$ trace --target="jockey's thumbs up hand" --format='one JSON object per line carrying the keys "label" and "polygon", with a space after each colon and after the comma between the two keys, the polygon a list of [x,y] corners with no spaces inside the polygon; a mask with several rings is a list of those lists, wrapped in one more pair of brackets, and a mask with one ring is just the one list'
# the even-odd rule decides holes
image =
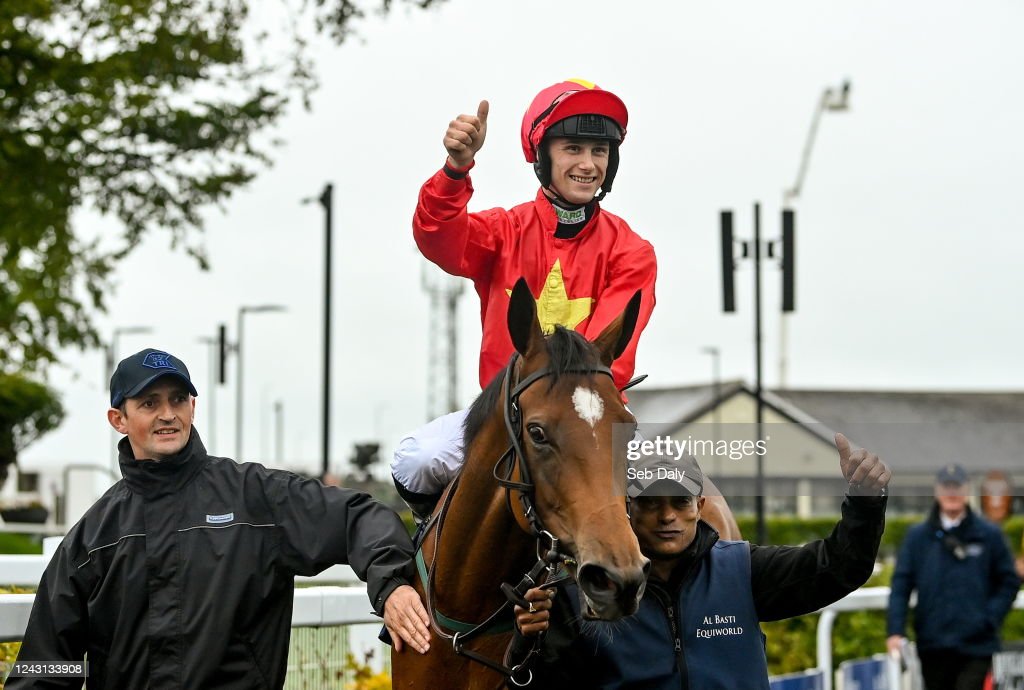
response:
{"label": "jockey's thumbs up hand", "polygon": [[461,114],[449,123],[443,142],[449,157],[449,166],[456,168],[463,168],[469,165],[474,161],[475,155],[483,145],[486,136],[489,102],[483,99],[478,106],[476,115]]}
{"label": "jockey's thumbs up hand", "polygon": [[848,439],[841,433],[835,433],[835,441],[839,456],[841,469],[844,477],[850,485],[850,495],[879,495],[891,479],[891,472],[888,466],[876,455],[864,449],[853,449]]}

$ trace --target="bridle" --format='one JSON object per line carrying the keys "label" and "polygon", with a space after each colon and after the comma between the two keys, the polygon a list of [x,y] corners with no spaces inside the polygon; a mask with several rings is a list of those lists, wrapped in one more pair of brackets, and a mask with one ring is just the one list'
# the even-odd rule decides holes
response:
{"label": "bridle", "polygon": [[[544,527],[534,505],[535,488],[522,446],[522,417],[519,398],[532,384],[555,373],[549,366],[539,369],[520,381],[513,388],[512,380],[519,357],[517,352],[512,357],[505,371],[504,380],[503,417],[510,445],[494,466],[493,475],[500,486],[506,489],[506,499],[510,510],[523,527],[511,503],[511,491],[518,491],[523,510],[522,517],[526,519],[528,533],[538,539],[546,537],[554,541],[551,548],[556,548],[557,540]],[[613,378],[611,369],[602,365],[559,370],[558,375],[569,374],[579,374],[583,375],[604,374]],[[512,479],[518,466],[519,482]],[[502,474],[503,464],[506,470]]]}
{"label": "bridle", "polygon": [[[444,616],[434,607],[433,597],[435,570],[442,526],[461,475],[447,488],[441,507],[426,530],[434,529],[434,556],[424,579],[425,599],[433,630],[440,638],[451,641],[454,652],[482,664],[504,675],[514,684],[521,687],[529,684],[533,678],[527,664],[538,651],[540,635],[535,637],[531,648],[520,663],[510,667],[511,642],[501,663],[464,648],[465,643],[479,636],[511,631],[505,613],[514,604],[528,609],[530,603],[524,598],[526,591],[552,574],[559,564],[575,561],[560,549],[558,538],[546,530],[534,504],[535,489],[522,445],[523,424],[519,397],[534,383],[549,376],[568,374],[604,374],[614,379],[611,369],[600,364],[556,371],[547,366],[514,383],[520,356],[514,352],[505,370],[503,382],[503,418],[510,445],[495,464],[492,474],[506,493],[506,503],[518,525],[537,539],[537,561],[515,586],[503,582],[500,588],[507,600],[480,624],[467,624]],[[513,509],[511,495],[513,491],[518,492],[522,508],[521,515]],[[421,577],[425,574],[420,550],[417,555]],[[646,377],[638,377],[622,390],[638,383]],[[456,632],[450,633],[441,629],[442,624]],[[513,479],[518,468],[518,480]]]}

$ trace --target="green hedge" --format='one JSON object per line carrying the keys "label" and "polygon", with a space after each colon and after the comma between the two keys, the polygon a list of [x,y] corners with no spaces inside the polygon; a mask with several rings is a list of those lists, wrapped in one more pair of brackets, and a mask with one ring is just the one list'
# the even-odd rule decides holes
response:
{"label": "green hedge", "polygon": [[0,533],[0,554],[42,554],[42,543],[41,538],[37,537],[11,533]]}
{"label": "green hedge", "polygon": [[[770,516],[766,518],[767,544],[797,545],[825,537],[829,534],[838,520],[838,516],[820,517],[804,519],[791,516]],[[923,520],[924,516],[902,516],[887,516],[879,556],[883,559],[894,558],[908,530]],[[1009,543],[1016,554],[1020,554],[1022,549],[1022,534],[1024,534],[1024,516],[1014,516],[1001,525]],[[737,521],[744,538],[751,541],[756,541],[756,521],[753,515],[739,515]]]}

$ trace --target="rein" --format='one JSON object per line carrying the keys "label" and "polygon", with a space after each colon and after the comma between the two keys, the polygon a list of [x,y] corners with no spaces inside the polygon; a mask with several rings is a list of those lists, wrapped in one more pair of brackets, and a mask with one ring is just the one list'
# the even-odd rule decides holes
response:
{"label": "rein", "polygon": [[[455,653],[482,664],[504,675],[516,686],[527,686],[532,680],[532,673],[526,665],[537,652],[541,635],[536,636],[522,663],[509,667],[511,642],[500,663],[463,647],[465,643],[479,636],[509,632],[514,629],[514,623],[502,617],[514,603],[526,609],[531,604],[523,598],[526,592],[552,573],[559,563],[574,562],[571,556],[560,550],[558,538],[545,529],[534,504],[534,486],[522,446],[522,415],[518,399],[532,384],[546,377],[556,375],[548,366],[533,373],[512,386],[519,354],[515,352],[506,368],[504,376],[503,417],[510,445],[495,464],[492,475],[506,492],[506,503],[517,524],[537,540],[537,561],[515,586],[503,582],[500,588],[507,600],[483,621],[477,624],[465,623],[449,618],[436,609],[433,596],[436,564],[443,524],[459,481],[461,472],[446,490],[441,507],[426,530],[434,529],[434,556],[428,569],[425,565],[421,547],[416,554],[417,566],[424,585],[426,605],[433,630],[440,638],[450,641]],[[599,374],[614,375],[608,367],[597,365],[590,367],[567,369],[558,374]],[[521,515],[512,508],[511,491],[518,492],[522,507]],[[524,672],[528,675],[524,680],[516,677]],[[450,633],[443,630],[441,625],[455,632]],[[543,543],[546,539],[549,543],[545,550]],[[517,468],[519,481],[514,480]]]}

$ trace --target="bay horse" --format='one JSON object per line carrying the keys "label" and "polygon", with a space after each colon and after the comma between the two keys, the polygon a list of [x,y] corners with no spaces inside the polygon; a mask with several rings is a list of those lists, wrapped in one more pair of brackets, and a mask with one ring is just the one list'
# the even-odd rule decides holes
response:
{"label": "bay horse", "polygon": [[574,331],[559,327],[546,338],[538,322],[535,301],[524,279],[520,279],[512,290],[508,312],[509,335],[516,351],[506,370],[487,386],[470,408],[465,422],[465,464],[435,509],[417,556],[417,591],[423,596],[431,621],[430,651],[423,656],[408,647],[392,654],[393,688],[497,690],[504,687],[509,670],[504,656],[514,622],[511,603],[539,578],[543,566],[562,561],[578,583],[585,616],[613,621],[636,612],[650,564],[641,553],[627,516],[624,486],[624,458],[613,452],[612,429],[614,424],[636,425],[612,379],[610,367],[633,335],[640,303],[639,290],[624,310],[592,343]]}
{"label": "bay horse", "polygon": [[707,475],[704,475],[704,484],[705,505],[701,513],[701,520],[708,523],[718,532],[721,539],[736,541],[742,540],[742,536],[736,520],[725,498]]}

